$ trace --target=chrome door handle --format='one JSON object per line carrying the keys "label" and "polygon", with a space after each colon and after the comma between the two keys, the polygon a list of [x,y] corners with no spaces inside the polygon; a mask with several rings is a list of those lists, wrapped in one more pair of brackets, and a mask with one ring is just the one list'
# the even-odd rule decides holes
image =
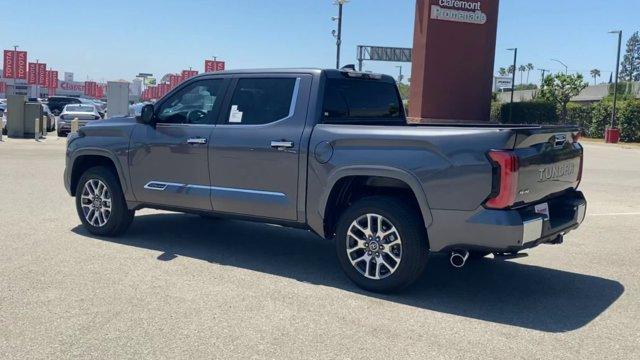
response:
{"label": "chrome door handle", "polygon": [[196,144],[207,144],[207,139],[205,138],[190,138],[187,140],[187,144],[195,145]]}
{"label": "chrome door handle", "polygon": [[280,141],[271,141],[271,147],[274,148],[282,149],[285,148],[292,148],[294,147],[294,143],[291,141],[282,140]]}

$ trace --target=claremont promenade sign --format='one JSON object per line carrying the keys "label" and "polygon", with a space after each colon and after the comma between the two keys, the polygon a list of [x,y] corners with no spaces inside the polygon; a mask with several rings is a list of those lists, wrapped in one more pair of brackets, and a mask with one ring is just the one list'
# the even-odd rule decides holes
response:
{"label": "claremont promenade sign", "polygon": [[409,114],[412,120],[426,122],[457,121],[489,121],[492,87],[499,0],[417,0],[412,58],[412,80],[409,107]]}

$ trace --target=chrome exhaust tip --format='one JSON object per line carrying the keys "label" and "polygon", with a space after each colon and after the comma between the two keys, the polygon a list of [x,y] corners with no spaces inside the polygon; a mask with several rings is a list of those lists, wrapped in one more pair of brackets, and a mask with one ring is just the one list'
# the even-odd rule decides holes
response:
{"label": "chrome exhaust tip", "polygon": [[469,252],[465,250],[459,250],[457,251],[453,251],[450,256],[450,262],[452,266],[456,268],[460,268],[464,267],[469,256]]}

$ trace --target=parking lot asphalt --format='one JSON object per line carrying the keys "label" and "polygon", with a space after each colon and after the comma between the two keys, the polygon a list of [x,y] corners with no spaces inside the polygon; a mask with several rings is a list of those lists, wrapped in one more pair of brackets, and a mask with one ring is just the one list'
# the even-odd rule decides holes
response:
{"label": "parking lot asphalt", "polygon": [[444,256],[432,256],[425,274],[415,286],[398,295],[378,295],[359,290],[340,272],[332,244],[305,231],[239,221],[203,219],[197,216],[149,210],[140,211],[128,233],[117,239],[97,238],[81,228],[72,200],[62,186],[65,140],[51,135],[44,141],[5,139],[0,145],[0,359],[48,358],[142,358],[397,359],[404,358],[583,359],[640,359],[640,148],[585,142],[586,161],[582,188],[590,204],[584,226],[565,237],[565,244],[539,247],[518,258],[489,258],[469,264],[461,270],[452,269]]}

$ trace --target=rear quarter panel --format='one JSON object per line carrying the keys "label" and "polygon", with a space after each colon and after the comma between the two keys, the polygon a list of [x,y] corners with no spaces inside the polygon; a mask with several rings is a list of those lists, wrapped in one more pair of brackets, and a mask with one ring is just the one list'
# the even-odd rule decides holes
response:
{"label": "rear quarter panel", "polygon": [[[491,192],[492,180],[492,169],[485,153],[491,149],[505,149],[513,146],[513,136],[511,132],[500,129],[486,129],[442,127],[376,126],[319,124],[314,129],[310,143],[307,206],[307,221],[316,232],[322,234],[325,203],[333,185],[341,175],[351,173],[350,168],[380,176],[393,176],[401,180],[415,181],[417,187],[410,185],[419,201],[422,195],[426,203],[421,205],[423,218],[428,227],[431,220],[430,209],[439,209],[469,211],[478,208]],[[326,155],[328,151],[332,152],[330,158]]]}

